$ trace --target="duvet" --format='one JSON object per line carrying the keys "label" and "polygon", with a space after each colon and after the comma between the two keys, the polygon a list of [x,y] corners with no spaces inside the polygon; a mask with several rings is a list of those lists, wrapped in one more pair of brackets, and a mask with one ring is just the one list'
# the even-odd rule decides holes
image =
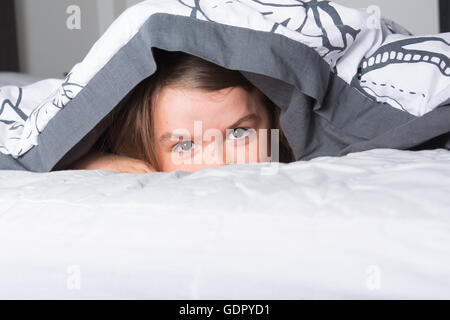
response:
{"label": "duvet", "polygon": [[394,22],[377,18],[365,9],[348,8],[329,1],[281,1],[276,3],[253,0],[182,0],[146,0],[127,9],[96,42],[84,59],[73,67],[65,79],[47,79],[24,86],[0,86],[0,168],[44,172],[63,169],[86,153],[93,145],[105,128],[103,120],[137,84],[155,72],[156,66],[153,56],[153,48],[190,53],[229,69],[238,70],[281,108],[280,123],[297,160],[306,160],[321,156],[335,156],[376,148],[415,149],[450,148],[450,33],[415,37]]}

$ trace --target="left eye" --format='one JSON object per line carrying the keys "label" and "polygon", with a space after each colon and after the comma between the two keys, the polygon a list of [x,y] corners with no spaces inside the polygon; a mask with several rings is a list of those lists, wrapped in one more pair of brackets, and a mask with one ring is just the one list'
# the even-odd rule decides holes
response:
{"label": "left eye", "polygon": [[173,151],[183,153],[190,152],[194,146],[194,142],[192,141],[183,141],[174,146]]}
{"label": "left eye", "polygon": [[248,135],[248,128],[236,128],[232,130],[231,129],[229,136],[230,139],[240,139]]}

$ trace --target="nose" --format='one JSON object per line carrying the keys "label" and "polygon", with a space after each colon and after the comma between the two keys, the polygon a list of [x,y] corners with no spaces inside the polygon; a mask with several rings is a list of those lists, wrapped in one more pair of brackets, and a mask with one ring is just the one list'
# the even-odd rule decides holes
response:
{"label": "nose", "polygon": [[204,159],[203,163],[208,165],[206,166],[211,167],[218,167],[230,164],[226,162],[225,145],[222,143],[218,143],[212,142],[207,145],[203,153]]}

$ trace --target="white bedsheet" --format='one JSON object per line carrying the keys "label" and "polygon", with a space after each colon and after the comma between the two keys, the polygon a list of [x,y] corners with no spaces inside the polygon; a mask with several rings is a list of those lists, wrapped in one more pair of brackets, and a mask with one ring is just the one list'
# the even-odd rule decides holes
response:
{"label": "white bedsheet", "polygon": [[184,172],[137,174],[115,173],[111,171],[66,171],[43,173],[0,171],[0,298],[105,298],[202,299],[395,298],[450,298],[450,151],[441,149],[418,152],[378,149],[348,155],[344,157],[321,157],[308,162],[281,164],[277,175],[260,175],[262,164],[246,164],[207,169],[191,174]]}

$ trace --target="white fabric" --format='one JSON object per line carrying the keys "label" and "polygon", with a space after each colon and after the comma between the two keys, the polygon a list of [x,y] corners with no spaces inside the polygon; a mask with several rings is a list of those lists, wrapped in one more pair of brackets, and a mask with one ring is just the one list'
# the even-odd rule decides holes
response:
{"label": "white fabric", "polygon": [[59,171],[47,173],[35,173],[23,171],[0,171],[0,298],[134,298],[253,299],[274,298],[450,298],[450,151],[442,149],[415,152],[386,149],[376,149],[340,157],[324,157],[280,165],[277,173],[261,175],[265,163],[240,164],[202,170],[192,174],[182,171],[167,173],[130,174],[107,171]]}
{"label": "white fabric", "polygon": [[[360,84],[365,92],[379,101],[386,102],[397,108],[418,116],[425,114],[449,98],[450,78],[450,33],[442,34],[431,37],[415,37],[392,34],[405,32],[401,27],[393,26],[391,22],[374,20],[373,12],[363,9],[348,8],[335,3],[301,1],[283,0],[276,3],[252,0],[229,1],[217,0],[164,0],[147,0],[132,6],[118,17],[91,49],[84,59],[73,67],[64,81],[57,83],[52,79],[28,86],[22,103],[17,106],[28,118],[18,117],[9,104],[4,110],[0,110],[0,152],[11,155],[15,158],[25,153],[38,143],[37,136],[43,131],[50,120],[75,97],[96,73],[135,35],[146,20],[155,13],[168,13],[176,15],[189,16],[198,3],[195,19],[215,21],[219,23],[268,32],[273,31],[314,48],[341,78],[350,83],[361,65]],[[19,99],[19,88],[0,87],[0,101],[10,100],[14,105]],[[382,45],[399,39],[407,39],[418,42],[405,46],[398,45],[395,49],[379,53],[371,57]],[[374,65],[383,66],[374,70],[367,71]],[[420,54],[407,54],[421,49]],[[389,61],[387,65],[382,64]]]}
{"label": "white fabric", "polygon": [[17,86],[24,86],[41,80],[45,80],[41,77],[33,76],[28,74],[15,72],[0,72],[0,86],[12,85]]}

